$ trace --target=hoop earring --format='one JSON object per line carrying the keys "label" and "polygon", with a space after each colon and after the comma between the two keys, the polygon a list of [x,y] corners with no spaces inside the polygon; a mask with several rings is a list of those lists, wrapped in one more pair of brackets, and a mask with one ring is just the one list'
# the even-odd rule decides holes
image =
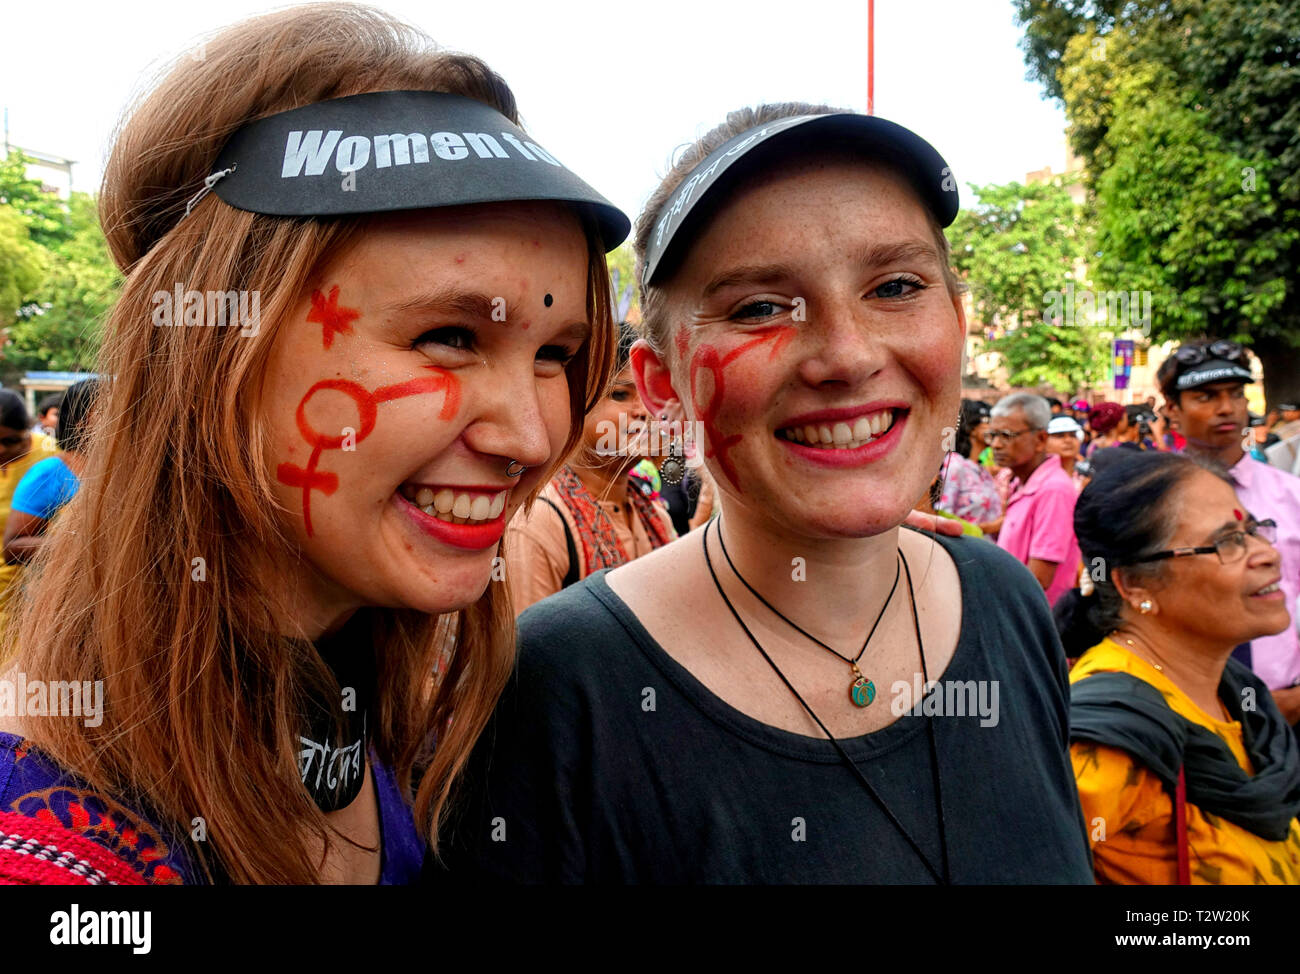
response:
{"label": "hoop earring", "polygon": [[[507,477],[515,478],[520,476],[529,468],[517,460],[511,460],[506,470]],[[518,470],[514,469],[517,464]]]}

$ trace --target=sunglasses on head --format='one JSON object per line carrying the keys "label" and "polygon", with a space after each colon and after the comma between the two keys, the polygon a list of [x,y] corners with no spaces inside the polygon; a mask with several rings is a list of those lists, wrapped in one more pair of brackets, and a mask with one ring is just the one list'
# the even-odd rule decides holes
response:
{"label": "sunglasses on head", "polygon": [[1244,358],[1246,351],[1243,346],[1230,340],[1222,339],[1207,345],[1182,345],[1173,355],[1178,363],[1189,366],[1200,364],[1210,359],[1220,359],[1236,363]]}

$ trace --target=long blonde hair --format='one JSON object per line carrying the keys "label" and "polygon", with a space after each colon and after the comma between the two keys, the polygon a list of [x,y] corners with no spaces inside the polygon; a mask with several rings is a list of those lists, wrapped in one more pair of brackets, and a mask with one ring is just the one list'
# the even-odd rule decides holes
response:
{"label": "long blonde hair", "polygon": [[[300,783],[296,756],[302,700],[312,687],[338,686],[310,643],[285,637],[278,601],[254,567],[300,560],[272,491],[267,437],[257,412],[273,341],[314,273],[364,231],[364,219],[278,218],[235,210],[209,194],[182,220],[185,208],[231,133],[253,119],[326,99],[375,90],[437,90],[473,96],[518,122],[515,98],[502,79],[476,58],[439,51],[422,33],[370,7],[320,3],[234,24],[206,43],[200,56],[185,55],[124,118],[104,178],[99,210],[111,252],[128,277],[107,325],[99,369],[109,377],[92,421],[83,485],[35,563],[17,632],[18,664],[31,678],[104,680],[104,719],[97,728],[78,720],[43,720],[24,727],[34,744],[99,790],[136,805],[183,841],[195,815],[206,821],[206,839],[187,848],[205,877],[243,883],[316,883],[331,829]],[[364,609],[374,638],[377,694],[372,741],[381,760],[393,768],[434,848],[449,792],[510,673],[514,650],[514,616],[504,583],[493,580],[477,603],[437,618],[410,610]],[[594,337],[568,367],[572,423],[566,452],[579,440],[583,418],[610,379],[613,331],[607,268],[594,228],[583,223],[588,239],[588,306]],[[161,328],[151,325],[152,296],[179,283],[189,290],[260,291],[262,329],[246,338],[238,328]]]}

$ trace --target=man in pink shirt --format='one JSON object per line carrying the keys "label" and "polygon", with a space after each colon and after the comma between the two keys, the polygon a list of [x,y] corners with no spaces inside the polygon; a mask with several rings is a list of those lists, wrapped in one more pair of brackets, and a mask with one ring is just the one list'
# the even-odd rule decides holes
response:
{"label": "man in pink shirt", "polygon": [[1001,399],[992,410],[987,438],[992,446],[997,464],[1012,471],[1012,487],[996,543],[1026,565],[1045,591],[1049,606],[1077,583],[1080,554],[1072,523],[1077,492],[1069,475],[1064,471],[1059,457],[1046,452],[1051,411],[1045,398],[1030,394],[1014,394]]}
{"label": "man in pink shirt", "polygon": [[1272,519],[1278,525],[1276,546],[1282,558],[1282,587],[1293,624],[1276,635],[1256,638],[1249,643],[1249,654],[1241,657],[1272,690],[1275,701],[1290,724],[1300,723],[1300,640],[1296,626],[1297,601],[1300,597],[1300,478],[1256,460],[1245,453],[1246,437],[1250,434],[1244,384],[1252,381],[1249,352],[1235,342],[1222,340],[1185,342],[1161,365],[1157,377],[1166,399],[1166,409],[1188,441],[1184,451],[1217,461],[1227,470],[1246,509],[1258,520]]}

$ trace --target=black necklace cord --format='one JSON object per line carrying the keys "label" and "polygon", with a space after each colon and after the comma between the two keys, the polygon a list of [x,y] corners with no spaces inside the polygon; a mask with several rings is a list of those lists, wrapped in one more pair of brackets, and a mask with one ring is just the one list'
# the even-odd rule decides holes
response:
{"label": "black necklace cord", "polygon": [[[727,596],[717,576],[708,549],[708,527],[713,526],[711,521],[703,534],[703,548],[707,566],[716,589],[739,626],[761,655],[816,723],[873,800],[913,850],[938,884],[950,885],[945,826],[941,798],[938,794],[940,838],[942,854],[942,873],[936,870],[910,833],[884,801],[843,747],[794,687],[751,632]],[[910,570],[900,549],[899,554],[907,573],[909,593],[921,656],[924,682],[928,683],[923,646],[919,643],[920,631]],[[927,718],[927,723],[936,788],[938,783],[937,750],[932,721]]]}
{"label": "black necklace cord", "polygon": [[892,600],[899,584],[900,576],[900,565],[896,561],[896,575],[888,596],[873,624],[858,654],[851,660],[805,630],[775,607],[754,588],[737,569],[728,552],[720,525],[717,534],[725,558],[731,570],[753,596],[775,614],[805,637],[821,646],[851,666],[855,665],[862,657]]}
{"label": "black necklace cord", "polygon": [[[941,778],[933,718],[926,717],[927,728],[930,746],[933,777],[937,809],[944,884],[950,886],[951,880],[948,847],[946,839],[946,825],[941,788]],[[923,679],[922,688],[922,699],[929,681],[928,673],[919,624],[919,619],[910,569],[900,547],[899,554],[907,575],[909,596],[911,604],[915,632],[920,654]]]}

